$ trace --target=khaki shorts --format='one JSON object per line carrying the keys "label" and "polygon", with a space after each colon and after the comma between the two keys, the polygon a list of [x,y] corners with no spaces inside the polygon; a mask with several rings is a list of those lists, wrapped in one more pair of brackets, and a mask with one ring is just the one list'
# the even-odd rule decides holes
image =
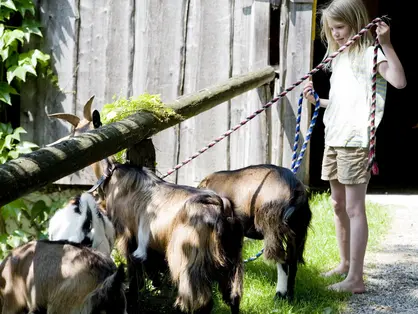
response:
{"label": "khaki shorts", "polygon": [[321,179],[326,181],[337,180],[342,184],[368,184],[371,175],[367,170],[369,148],[347,147],[333,147],[325,146],[324,154],[323,158]]}

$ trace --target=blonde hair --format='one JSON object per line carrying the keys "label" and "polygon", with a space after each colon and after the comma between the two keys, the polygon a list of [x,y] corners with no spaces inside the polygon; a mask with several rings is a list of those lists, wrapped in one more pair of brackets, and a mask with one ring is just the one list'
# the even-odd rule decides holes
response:
{"label": "blonde hair", "polygon": [[[323,41],[327,48],[324,58],[325,59],[331,54],[339,49],[339,45],[334,39],[330,28],[328,24],[329,20],[332,20],[346,24],[352,29],[351,37],[358,33],[360,30],[370,22],[367,10],[362,0],[333,0],[328,2],[324,8],[320,10],[321,18],[321,40]],[[368,31],[355,41],[348,49],[349,52],[361,53],[369,46],[373,45],[373,38],[370,31]]]}

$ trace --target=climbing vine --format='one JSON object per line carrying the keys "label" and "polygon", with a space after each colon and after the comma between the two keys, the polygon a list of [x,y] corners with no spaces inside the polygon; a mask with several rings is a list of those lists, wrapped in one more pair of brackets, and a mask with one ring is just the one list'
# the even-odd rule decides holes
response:
{"label": "climbing vine", "polygon": [[[17,104],[20,93],[28,75],[49,77],[53,82],[56,78],[53,74],[49,64],[50,56],[33,47],[37,44],[37,39],[42,38],[41,25],[37,20],[34,2],[30,0],[0,0],[0,165],[38,148],[36,144],[22,140],[20,135],[27,132],[21,127],[13,128],[7,115],[7,109]],[[22,198],[14,201],[0,208],[0,258],[4,257],[9,250],[33,238],[40,238],[45,237],[45,226],[49,216],[63,202],[59,201],[55,203],[47,200],[31,200]],[[13,95],[18,95],[14,99]]]}
{"label": "climbing vine", "polygon": [[35,11],[35,6],[32,0],[1,0],[0,3],[0,110],[4,110],[6,105],[12,106],[12,100],[11,95],[18,95],[21,89],[22,83],[26,81],[27,74],[36,76],[39,74],[52,75],[52,71],[49,67],[50,56],[37,49],[27,49],[27,44],[32,43],[34,36],[42,38],[41,27],[40,23],[36,20]]}

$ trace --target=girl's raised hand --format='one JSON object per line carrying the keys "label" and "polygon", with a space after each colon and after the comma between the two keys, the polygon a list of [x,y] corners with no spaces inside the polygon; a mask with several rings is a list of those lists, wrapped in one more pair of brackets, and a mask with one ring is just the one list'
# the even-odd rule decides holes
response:
{"label": "girl's raised hand", "polygon": [[386,44],[390,44],[390,28],[385,22],[381,21],[380,20],[377,24],[376,32],[377,36],[377,40],[378,39],[380,44],[382,45]]}

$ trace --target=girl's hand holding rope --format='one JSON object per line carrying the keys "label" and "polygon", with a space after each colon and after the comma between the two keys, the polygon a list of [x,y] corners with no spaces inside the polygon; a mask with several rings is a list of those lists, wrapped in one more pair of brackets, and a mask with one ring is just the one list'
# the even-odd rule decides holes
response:
{"label": "girl's hand holding rope", "polygon": [[303,92],[304,98],[308,100],[310,104],[315,104],[316,102],[314,95],[312,91],[314,90],[313,86],[313,82],[312,81],[308,81],[303,90]]}
{"label": "girl's hand holding rope", "polygon": [[380,21],[375,25],[377,25],[376,32],[377,38],[379,42],[380,45],[390,44],[390,27],[384,21]]}

